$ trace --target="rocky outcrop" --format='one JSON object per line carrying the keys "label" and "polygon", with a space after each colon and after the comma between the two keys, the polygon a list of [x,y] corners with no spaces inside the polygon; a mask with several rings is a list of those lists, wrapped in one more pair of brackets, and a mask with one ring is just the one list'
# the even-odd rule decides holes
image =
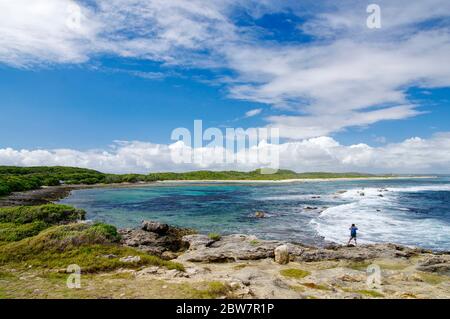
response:
{"label": "rocky outcrop", "polygon": [[337,246],[332,246],[325,248],[309,248],[295,258],[298,261],[302,261],[309,262],[314,261],[337,260],[361,261],[379,258],[408,258],[426,252],[425,250],[421,249],[410,248],[392,244],[377,244],[375,245],[362,245],[357,247]]}
{"label": "rocky outcrop", "polygon": [[443,255],[439,256],[432,256],[418,263],[417,270],[428,272],[435,272],[450,275],[450,255]]}
{"label": "rocky outcrop", "polygon": [[205,235],[193,235],[184,237],[183,239],[189,246],[189,250],[177,259],[181,260],[195,262],[228,262],[240,260],[254,260],[274,257],[274,250],[282,243],[277,241],[262,241],[253,236],[241,235],[235,235],[223,236],[220,240],[212,241]]}
{"label": "rocky outcrop", "polygon": [[301,255],[304,250],[304,246],[288,243],[284,243],[280,241],[264,240],[260,240],[253,236],[236,234],[234,235],[223,236],[218,240],[214,241],[205,235],[198,234],[196,235],[190,235],[183,237],[183,241],[185,241],[189,248],[178,260],[182,261],[199,262],[232,262],[242,260],[256,260],[275,257],[275,249],[283,244],[287,249],[287,256],[292,255]]}
{"label": "rocky outcrop", "polygon": [[266,213],[261,211],[259,211],[255,213],[255,217],[258,218],[264,218],[266,217]]}
{"label": "rocky outcrop", "polygon": [[[363,245],[356,247],[351,247],[335,245],[330,245],[325,248],[320,248],[306,247],[301,245],[268,240],[258,240],[255,236],[239,235],[233,235],[223,236],[220,240],[214,241],[209,238],[205,235],[190,235],[183,237],[183,240],[189,248],[183,255],[179,257],[179,261],[204,262],[228,262],[242,260],[255,260],[275,257],[277,262],[286,262],[286,260],[292,260],[300,262],[331,261],[345,260],[358,262],[359,261],[371,260],[379,258],[401,258],[406,259],[424,253],[431,253],[422,249],[410,248],[392,244]],[[428,262],[423,265],[423,269],[440,269],[444,272],[448,264],[440,262]],[[279,246],[283,246],[282,250]]]}
{"label": "rocky outcrop", "polygon": [[169,229],[169,225],[158,222],[152,221],[143,221],[142,224],[142,230],[155,233],[162,235],[168,234],[167,233]]}
{"label": "rocky outcrop", "polygon": [[187,249],[188,247],[187,243],[182,240],[183,236],[194,233],[194,231],[187,229],[174,227],[154,221],[143,221],[140,229],[120,229],[119,232],[122,237],[122,244],[126,246],[137,248],[148,253],[162,257],[166,259],[172,259],[178,256],[177,252],[181,252]]}

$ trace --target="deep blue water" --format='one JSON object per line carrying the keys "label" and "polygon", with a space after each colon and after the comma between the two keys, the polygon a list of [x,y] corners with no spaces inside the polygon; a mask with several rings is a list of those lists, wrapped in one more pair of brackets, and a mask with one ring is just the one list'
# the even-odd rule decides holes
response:
{"label": "deep blue water", "polygon": [[[267,184],[159,184],[152,186],[126,188],[109,188],[77,190],[61,202],[85,209],[88,213],[88,219],[107,222],[120,227],[137,227],[142,220],[156,220],[179,226],[195,228],[201,232],[236,233],[253,234],[261,238],[278,239],[317,245],[330,241],[344,243],[348,238],[348,229],[351,223],[357,224],[359,231],[358,237],[361,242],[391,242],[440,250],[450,250],[450,178],[443,177],[435,179],[420,179],[345,181]],[[253,216],[257,210],[267,212],[267,218],[258,219]]]}

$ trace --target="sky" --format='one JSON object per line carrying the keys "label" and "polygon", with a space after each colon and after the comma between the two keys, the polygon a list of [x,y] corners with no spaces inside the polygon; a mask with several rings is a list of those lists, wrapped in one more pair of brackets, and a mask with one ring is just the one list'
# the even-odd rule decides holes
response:
{"label": "sky", "polygon": [[[85,167],[116,173],[213,169],[258,169],[258,163],[174,163],[170,153],[181,144],[171,137],[173,129],[184,127],[192,131],[194,120],[203,120],[203,128],[279,128],[280,145],[256,145],[255,150],[270,146],[279,152],[280,167],[300,171],[352,171],[382,173],[450,173],[450,2],[446,0],[409,1],[403,0],[280,1],[270,0],[77,0],[0,0],[0,165],[65,165]],[[366,8],[374,2],[380,9],[380,28],[369,28],[366,21],[371,14]],[[211,153],[206,145],[201,145],[202,152]]]}

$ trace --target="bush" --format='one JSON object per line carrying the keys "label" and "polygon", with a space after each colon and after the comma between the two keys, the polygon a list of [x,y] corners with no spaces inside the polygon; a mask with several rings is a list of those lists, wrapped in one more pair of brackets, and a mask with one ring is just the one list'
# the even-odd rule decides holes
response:
{"label": "bush", "polygon": [[90,232],[95,233],[95,235],[99,236],[103,236],[108,240],[112,242],[116,242],[120,241],[121,237],[119,233],[117,232],[117,228],[111,225],[106,224],[102,223],[95,223],[95,224],[87,230]]}
{"label": "bush", "polygon": [[36,221],[31,223],[19,225],[12,223],[0,223],[0,242],[7,242],[18,241],[28,237],[31,237],[36,235],[41,231],[50,226],[42,221]]}
{"label": "bush", "polygon": [[9,223],[24,224],[36,221],[41,221],[50,224],[56,224],[66,222],[71,222],[84,219],[85,215],[85,210],[77,209],[67,205],[51,204],[36,206],[23,206],[0,208],[0,223]]}

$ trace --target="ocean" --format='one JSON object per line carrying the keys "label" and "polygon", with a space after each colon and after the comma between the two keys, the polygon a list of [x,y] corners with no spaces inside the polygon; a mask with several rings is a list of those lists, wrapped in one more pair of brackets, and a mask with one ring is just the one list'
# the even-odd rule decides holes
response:
{"label": "ocean", "polygon": [[[223,234],[239,233],[252,234],[263,239],[274,239],[319,246],[332,242],[343,244],[348,240],[350,225],[354,223],[358,228],[358,243],[374,243],[389,242],[438,250],[450,250],[450,177],[414,179],[313,181],[288,183],[240,183],[181,184],[159,183],[149,186],[122,188],[103,188],[76,190],[59,202],[87,210],[87,219],[113,224],[118,227],[138,227],[142,220],[155,220],[178,226],[193,228],[203,233],[213,232]],[[266,218],[254,218],[257,211],[265,212]]]}

